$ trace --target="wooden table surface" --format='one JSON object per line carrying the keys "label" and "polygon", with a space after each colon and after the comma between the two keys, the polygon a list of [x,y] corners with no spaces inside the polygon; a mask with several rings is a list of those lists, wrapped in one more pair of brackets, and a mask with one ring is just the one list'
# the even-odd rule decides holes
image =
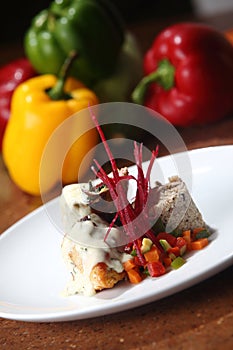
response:
{"label": "wooden table surface", "polygon": [[[0,319],[0,349],[14,350],[27,349],[78,349],[91,350],[96,349],[129,350],[172,349],[209,350],[222,349],[229,350],[233,348],[233,289],[232,266],[216,275],[194,286],[176,294],[150,304],[117,314],[90,319],[77,321],[56,323],[42,323],[24,322],[5,319]],[[1,157],[0,159],[0,232],[4,231],[15,222],[42,204],[41,199],[24,193],[14,185],[8,175]],[[233,116],[212,125],[182,129],[178,129],[186,144],[188,149],[218,145],[233,144]],[[168,19],[154,23],[152,21],[140,22],[130,26],[138,39],[144,51],[148,48],[155,34],[165,26],[176,21],[190,19],[185,17],[178,19]],[[224,15],[201,20],[213,25],[220,30],[226,30],[233,26],[233,12]],[[5,47],[1,54],[1,64],[18,56],[23,52],[21,45]]]}

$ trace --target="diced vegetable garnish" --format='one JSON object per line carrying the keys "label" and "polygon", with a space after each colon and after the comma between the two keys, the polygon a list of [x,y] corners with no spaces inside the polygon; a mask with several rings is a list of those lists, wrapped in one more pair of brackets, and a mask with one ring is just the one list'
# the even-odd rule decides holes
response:
{"label": "diced vegetable garnish", "polygon": [[187,247],[187,243],[185,239],[186,238],[181,237],[177,237],[177,241],[176,243],[177,247],[179,247],[181,257],[186,251]]}
{"label": "diced vegetable garnish", "polygon": [[176,240],[178,239],[171,234],[166,232],[160,232],[157,236],[158,240],[161,240],[162,239],[167,241],[171,246],[175,246],[176,244]]}
{"label": "diced vegetable garnish", "polygon": [[171,265],[173,269],[177,269],[181,267],[185,262],[185,260],[181,257],[179,256],[171,262]]}
{"label": "diced vegetable garnish", "polygon": [[158,249],[154,246],[149,250],[151,251],[146,252],[144,255],[146,261],[149,262],[155,262],[159,260],[159,254]]}
{"label": "diced vegetable garnish", "polygon": [[170,257],[170,254],[174,255],[176,257],[180,255],[180,251],[179,247],[175,246],[176,247],[171,247],[171,248],[167,250],[169,251],[167,251]]}
{"label": "diced vegetable garnish", "polygon": [[166,270],[163,264],[159,261],[153,261],[155,262],[150,262],[147,264],[147,268],[149,273],[151,277],[158,277],[166,273]]}
{"label": "diced vegetable garnish", "polygon": [[187,250],[192,250],[191,245],[191,230],[187,230],[185,231],[184,231],[182,236],[185,240],[187,245]]}
{"label": "diced vegetable garnish", "polygon": [[201,238],[195,241],[191,242],[191,246],[192,250],[199,250],[203,248],[208,245],[209,242],[207,238]]}
{"label": "diced vegetable garnish", "polygon": [[136,267],[136,265],[134,259],[131,259],[127,260],[125,263],[124,261],[123,267],[124,265],[124,270],[127,272],[132,269]]}
{"label": "diced vegetable garnish", "polygon": [[131,259],[130,259],[124,263],[124,268],[127,273],[129,281],[132,283],[138,283],[146,277],[144,276],[157,277],[161,276],[167,272],[169,267],[176,270],[183,266],[186,261],[184,257],[186,251],[199,250],[205,247],[209,242],[207,237],[197,239],[197,235],[203,232],[204,228],[200,228],[193,230],[187,230],[182,232],[182,236],[174,237],[170,233],[162,232],[156,235],[162,248],[162,251],[158,249],[156,245],[148,238],[144,238],[136,241],[140,248],[143,258],[143,264],[137,255],[137,252],[133,244],[131,252]]}
{"label": "diced vegetable garnish", "polygon": [[150,250],[153,243],[150,239],[145,237],[144,239],[143,237],[141,248],[141,252],[144,254]]}
{"label": "diced vegetable garnish", "polygon": [[170,248],[171,250],[171,245],[168,243],[166,239],[159,239],[159,243],[160,243],[164,250],[165,251],[167,252]]}
{"label": "diced vegetable garnish", "polygon": [[209,233],[206,229],[201,229],[201,230],[195,233],[195,238],[197,239],[204,238],[208,238],[210,234]]}
{"label": "diced vegetable garnish", "polygon": [[127,271],[127,273],[129,280],[132,284],[136,284],[141,282],[142,281],[142,277],[140,273],[134,269],[130,269],[132,270]]}

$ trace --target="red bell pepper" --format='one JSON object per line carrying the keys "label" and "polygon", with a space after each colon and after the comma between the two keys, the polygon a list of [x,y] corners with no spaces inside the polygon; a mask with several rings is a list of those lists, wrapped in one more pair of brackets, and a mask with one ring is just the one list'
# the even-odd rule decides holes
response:
{"label": "red bell pepper", "polygon": [[2,146],[2,141],[5,130],[10,114],[10,107],[12,95],[16,87],[22,82],[36,75],[36,73],[30,62],[25,58],[18,58],[6,64],[0,68],[0,151]]}
{"label": "red bell pepper", "polygon": [[178,239],[171,234],[166,232],[161,232],[157,235],[157,238],[158,240],[163,239],[165,239],[173,248],[176,244],[177,240]]}
{"label": "red bell pepper", "polygon": [[150,276],[153,277],[158,277],[166,273],[166,269],[163,264],[159,261],[155,262],[150,262],[147,264],[147,268]]}
{"label": "red bell pepper", "polygon": [[158,112],[174,125],[179,126],[185,126],[203,124],[213,122],[229,115],[233,112],[233,47],[223,34],[205,24],[191,23],[179,23],[168,27],[159,34],[155,39],[151,47],[146,53],[144,57],[144,77],[133,92],[132,97],[133,102],[142,104]]}

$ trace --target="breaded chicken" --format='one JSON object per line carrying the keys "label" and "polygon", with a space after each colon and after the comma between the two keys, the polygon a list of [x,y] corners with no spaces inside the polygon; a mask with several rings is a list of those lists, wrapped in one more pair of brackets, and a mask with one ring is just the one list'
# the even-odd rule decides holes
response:
{"label": "breaded chicken", "polygon": [[[118,272],[112,268],[111,268],[104,262],[98,262],[97,264],[92,267],[89,278],[92,284],[95,291],[103,290],[104,289],[113,288],[115,284],[124,279],[126,275],[124,270],[120,272]],[[70,260],[72,264],[73,263],[77,270],[77,279],[81,275],[85,273],[85,268],[83,265],[83,260],[81,255],[76,248],[75,243],[71,248],[68,254]]]}
{"label": "breaded chicken", "polygon": [[92,283],[95,290],[97,291],[105,289],[113,288],[115,284],[124,279],[126,275],[125,271],[120,272],[120,273],[111,268],[110,268],[103,262],[99,263],[93,267],[90,275],[90,279]]}

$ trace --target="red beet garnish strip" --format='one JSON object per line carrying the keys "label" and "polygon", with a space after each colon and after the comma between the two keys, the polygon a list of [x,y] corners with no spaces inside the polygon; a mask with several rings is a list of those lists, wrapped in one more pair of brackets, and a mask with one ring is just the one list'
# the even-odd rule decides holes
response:
{"label": "red beet garnish strip", "polygon": [[[125,232],[133,243],[137,251],[137,255],[142,265],[145,265],[145,260],[142,254],[134,233],[142,231],[147,227],[149,227],[143,235],[144,235],[151,239],[154,244],[162,251],[162,248],[154,234],[150,226],[149,219],[149,212],[148,199],[150,188],[149,181],[152,167],[158,154],[158,147],[152,153],[146,176],[145,178],[142,167],[142,144],[140,144],[140,148],[136,142],[134,144],[134,154],[138,175],[137,179],[129,175],[122,177],[119,175],[117,166],[104,134],[95,116],[90,108],[90,114],[105,148],[107,154],[111,165],[113,177],[111,179],[98,162],[95,159],[94,162],[98,169],[98,172],[93,166],[92,169],[95,174],[108,188],[112,199],[115,205],[117,211],[115,216],[111,223],[105,239],[105,241],[118,216],[119,216]],[[132,179],[136,180],[137,186],[134,207],[130,204],[127,198],[127,195],[122,185],[122,178],[127,180]]]}

